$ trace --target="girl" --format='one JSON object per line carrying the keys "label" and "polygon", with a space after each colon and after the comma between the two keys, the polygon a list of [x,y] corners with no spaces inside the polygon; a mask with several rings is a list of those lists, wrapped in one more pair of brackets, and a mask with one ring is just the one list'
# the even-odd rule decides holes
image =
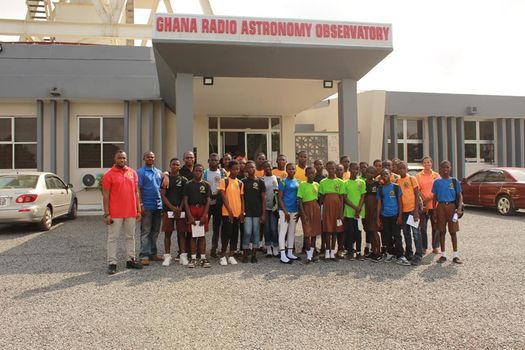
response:
{"label": "girl", "polygon": [[328,177],[322,180],[320,184],[319,191],[321,195],[321,202],[323,206],[322,215],[322,226],[324,239],[326,244],[325,258],[336,262],[335,253],[335,245],[337,238],[337,233],[342,234],[343,230],[342,220],[343,216],[343,180],[336,177],[336,164],[333,160],[326,163],[326,169],[328,173]]}
{"label": "girl", "polygon": [[299,185],[299,181],[294,178],[295,174],[295,165],[289,162],[286,166],[287,178],[280,182],[278,199],[280,208],[279,213],[279,237],[280,259],[281,263],[289,264],[294,260],[298,260],[300,259],[293,254],[296,224],[299,218],[297,198],[297,194]]}
{"label": "girl", "polygon": [[314,168],[308,166],[305,170],[307,181],[300,184],[298,189],[299,207],[301,215],[301,219],[305,238],[305,249],[307,257],[305,263],[309,263],[313,261],[313,257],[315,245],[315,239],[317,235],[321,234],[321,214],[320,207],[318,203],[319,191],[319,184],[314,182],[315,172]]}
{"label": "girl", "polygon": [[366,233],[366,240],[371,243],[371,254],[367,257],[374,262],[378,262],[382,260],[382,257],[380,253],[380,238],[378,232],[379,228],[377,224],[377,191],[380,185],[376,179],[375,181],[376,171],[376,167],[370,166],[365,170],[366,180],[365,209],[365,216],[363,222],[364,229]]}

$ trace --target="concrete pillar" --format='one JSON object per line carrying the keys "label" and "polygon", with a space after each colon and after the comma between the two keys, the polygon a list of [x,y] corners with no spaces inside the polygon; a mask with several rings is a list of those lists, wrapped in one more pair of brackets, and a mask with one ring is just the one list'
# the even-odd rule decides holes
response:
{"label": "concrete pillar", "polygon": [[506,151],[506,136],[505,127],[506,123],[504,119],[499,118],[496,122],[496,134],[497,140],[496,144],[495,144],[497,148],[496,152],[497,156],[497,165],[501,167],[502,166],[506,166],[507,162]]}
{"label": "concrete pillar", "polygon": [[166,154],[166,130],[167,130],[165,118],[165,107],[164,102],[161,101],[159,104],[159,111],[160,125],[159,136],[160,140],[159,141],[161,153],[160,156],[161,163],[163,167],[165,167],[167,163],[168,160]]}
{"label": "concrete pillar", "polygon": [[397,122],[397,117],[396,115],[392,115],[391,117],[390,115],[390,126],[389,124],[390,130],[391,150],[389,153],[389,159],[399,158],[398,149],[398,140],[397,133],[398,135]]}
{"label": "concrete pillar", "polygon": [[57,147],[56,138],[56,132],[57,122],[56,124],[57,116],[57,100],[50,100],[50,118],[49,122],[50,132],[50,172],[57,173],[56,151]]}
{"label": "concrete pillar", "polygon": [[154,151],[154,102],[149,100],[148,105],[148,150],[150,151]]}
{"label": "concrete pillar", "polygon": [[[175,114],[176,124],[176,154],[182,155],[185,151],[193,150],[193,116],[193,75],[185,73],[178,73],[175,80],[176,116]],[[196,150],[200,153],[206,154],[208,150]]]}
{"label": "concrete pillar", "polygon": [[437,131],[438,159],[437,163],[438,163],[447,158],[447,147],[446,122],[445,117],[437,117]]}
{"label": "concrete pillar", "polygon": [[516,162],[515,156],[516,150],[515,152],[516,147],[515,138],[514,128],[514,124],[513,119],[506,119],[506,126],[505,130],[506,136],[506,143],[507,161],[506,165],[509,166],[515,166]]}
{"label": "concrete pillar", "polygon": [[515,137],[516,153],[515,157],[516,161],[516,167],[525,167],[525,160],[524,156],[525,150],[524,146],[525,144],[524,126],[523,128],[524,119],[514,119],[515,128],[514,126]]}
{"label": "concrete pillar", "polygon": [[143,152],[142,141],[142,101],[138,100],[136,103],[136,131],[137,133],[136,138],[137,136],[136,145],[136,161],[137,159],[136,167],[137,169],[141,167],[142,165],[142,155],[144,151]]}
{"label": "concrete pillar", "polygon": [[[388,132],[390,128],[390,124],[388,123],[386,123],[386,115],[384,118],[385,122],[383,124],[383,134],[382,153],[382,159],[386,159],[389,158],[388,149]],[[372,159],[369,160],[372,161]]]}
{"label": "concrete pillar", "polygon": [[44,148],[43,131],[44,105],[44,102],[41,100],[37,100],[37,113],[36,111],[37,119],[37,171],[43,171],[43,152]]}
{"label": "concrete pillar", "polygon": [[438,147],[437,124],[437,118],[434,116],[430,116],[428,119],[428,124],[429,146],[429,155],[433,160],[433,164],[434,170],[438,168],[439,161],[438,156]]}
{"label": "concrete pillar", "polygon": [[356,80],[348,79],[342,79],[338,86],[338,113],[339,135],[339,155],[349,155],[353,161],[357,161],[359,156],[358,127],[357,102],[357,97]]}
{"label": "concrete pillar", "polygon": [[456,126],[454,122],[456,118],[454,117],[447,117],[446,122],[448,141],[448,152],[447,159],[451,162],[452,170],[453,175],[457,177],[458,176],[457,161],[457,142],[456,137],[453,136],[456,134]]}
{"label": "concrete pillar", "polygon": [[130,108],[130,102],[128,101],[124,101],[124,141],[124,149],[128,154],[128,158],[129,156],[129,128]]}
{"label": "concrete pillar", "polygon": [[465,151],[464,144],[465,138],[464,121],[464,117],[457,117],[456,120],[456,129],[457,151],[457,177],[460,179],[465,177]]}
{"label": "concrete pillar", "polygon": [[63,154],[64,172],[63,174],[66,184],[70,183],[70,104],[69,100],[64,100],[63,105],[63,124],[64,150]]}

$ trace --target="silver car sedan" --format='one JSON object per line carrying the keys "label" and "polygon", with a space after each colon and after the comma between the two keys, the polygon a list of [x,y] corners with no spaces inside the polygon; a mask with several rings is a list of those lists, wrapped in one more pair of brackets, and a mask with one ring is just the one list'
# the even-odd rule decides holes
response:
{"label": "silver car sedan", "polygon": [[52,173],[40,172],[17,172],[15,173],[6,173],[0,174],[0,223],[37,223],[42,230],[49,230],[52,225],[53,219],[63,216],[67,216],[72,219],[76,218],[78,205],[76,194],[72,189],[72,185],[67,185],[56,175]]}

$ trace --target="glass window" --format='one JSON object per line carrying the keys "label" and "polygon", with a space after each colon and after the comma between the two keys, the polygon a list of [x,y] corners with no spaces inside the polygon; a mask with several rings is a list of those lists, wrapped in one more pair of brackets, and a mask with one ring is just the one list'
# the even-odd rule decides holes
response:
{"label": "glass window", "polygon": [[209,154],[213,153],[217,153],[217,154],[221,153],[218,151],[218,132],[216,131],[210,131],[209,134]]}
{"label": "glass window", "polygon": [[494,162],[494,144],[480,144],[480,158],[484,161],[482,162],[493,164]]}
{"label": "glass window", "polygon": [[49,175],[45,177],[46,188],[49,190],[53,189],[57,189],[57,185],[52,176]]}
{"label": "glass window", "polygon": [[37,144],[15,144],[15,164],[14,169],[33,169],[37,168],[36,154],[37,152]]}
{"label": "glass window", "polygon": [[113,166],[114,162],[115,153],[119,150],[124,148],[124,144],[122,143],[104,143],[103,146],[103,163],[102,167],[105,168],[109,168]]}
{"label": "glass window", "polygon": [[466,162],[477,162],[477,145],[475,144],[465,144],[465,156]]}
{"label": "glass window", "polygon": [[275,130],[280,130],[280,118],[271,118],[271,128]]}
{"label": "glass window", "polygon": [[404,120],[402,119],[398,119],[396,120],[397,126],[397,138],[400,139],[404,139],[404,131],[403,133],[404,126],[403,128]]}
{"label": "glass window", "polygon": [[11,128],[12,119],[10,118],[0,118],[0,141],[12,141],[12,126]]}
{"label": "glass window", "polygon": [[268,130],[268,118],[259,118],[237,117],[225,117],[221,119],[221,129],[263,129]]}
{"label": "glass window", "polygon": [[391,139],[390,121],[390,117],[385,117],[384,123],[384,131],[385,137],[387,140]]}
{"label": "glass window", "polygon": [[208,128],[211,129],[217,129],[218,127],[218,118],[216,117],[209,117],[209,123]]}
{"label": "glass window", "polygon": [[465,136],[465,140],[476,140],[476,122],[474,121],[466,121],[464,122]]}
{"label": "glass window", "polygon": [[397,148],[398,146],[398,153],[397,158],[401,159],[402,160],[406,159],[405,158],[404,149],[404,144],[402,143],[398,143]]}
{"label": "glass window", "polygon": [[79,155],[78,153],[79,161],[79,168],[101,168],[101,143],[89,144],[90,143],[84,144],[80,143],[79,146]]}
{"label": "glass window", "polygon": [[0,168],[3,169],[12,169],[13,165],[13,158],[12,160],[13,154],[13,145],[11,144],[0,144]]}
{"label": "glass window", "polygon": [[79,141],[96,141],[100,140],[100,118],[79,118]]}
{"label": "glass window", "polygon": [[272,154],[269,156],[272,160],[272,164],[276,166],[276,164],[277,156],[281,153],[280,150],[281,149],[280,144],[280,133],[278,132],[272,132],[271,137],[272,147],[272,151],[271,149]]}
{"label": "glass window", "polygon": [[107,118],[103,118],[103,141],[107,142],[108,141],[124,141],[124,118],[109,118],[105,117]]}
{"label": "glass window", "polygon": [[407,139],[422,139],[423,137],[423,121],[421,120],[408,120],[406,121],[407,129]]}
{"label": "glass window", "polygon": [[0,189],[15,188],[35,188],[37,184],[39,176],[37,175],[0,175]]}
{"label": "glass window", "polygon": [[58,189],[65,189],[66,187],[66,186],[62,180],[57,177],[52,177],[52,178],[55,183],[55,187]]}
{"label": "glass window", "polygon": [[503,182],[505,181],[505,177],[502,171],[488,171],[486,177],[485,182]]}
{"label": "glass window", "polygon": [[468,178],[468,182],[476,182],[474,183],[484,182],[485,180],[486,175],[486,171],[482,171],[480,172],[475,174]]}
{"label": "glass window", "polygon": [[481,121],[479,122],[480,134],[480,140],[494,140],[494,124],[491,120],[490,122]]}
{"label": "glass window", "polygon": [[37,142],[37,118],[15,118],[15,142]]}
{"label": "glass window", "polygon": [[407,157],[406,159],[408,163],[420,163],[422,159],[423,155],[423,144],[415,143],[417,144],[407,144]]}

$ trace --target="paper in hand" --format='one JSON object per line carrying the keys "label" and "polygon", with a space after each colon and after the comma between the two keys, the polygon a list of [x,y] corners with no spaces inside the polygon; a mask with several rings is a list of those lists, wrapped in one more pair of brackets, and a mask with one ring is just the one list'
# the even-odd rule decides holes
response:
{"label": "paper in hand", "polygon": [[414,219],[413,215],[409,215],[407,219],[407,224],[415,228],[419,228],[419,219],[418,221],[414,221]]}
{"label": "paper in hand", "polygon": [[205,235],[205,226],[200,226],[200,221],[195,221],[195,224],[192,225],[192,237],[195,238],[200,237],[204,237]]}

